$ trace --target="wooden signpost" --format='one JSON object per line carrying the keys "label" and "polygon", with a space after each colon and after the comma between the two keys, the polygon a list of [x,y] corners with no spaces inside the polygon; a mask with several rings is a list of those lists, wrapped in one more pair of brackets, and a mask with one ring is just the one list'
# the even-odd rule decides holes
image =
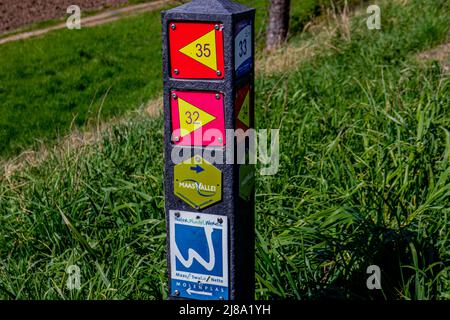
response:
{"label": "wooden signpost", "polygon": [[232,162],[226,158],[227,149],[236,149],[237,140],[231,130],[252,128],[254,121],[254,10],[228,0],[193,0],[193,1],[162,13],[165,133],[165,203],[167,230],[167,253],[170,299],[229,300],[254,299],[254,174],[252,165],[236,163],[236,151]]}

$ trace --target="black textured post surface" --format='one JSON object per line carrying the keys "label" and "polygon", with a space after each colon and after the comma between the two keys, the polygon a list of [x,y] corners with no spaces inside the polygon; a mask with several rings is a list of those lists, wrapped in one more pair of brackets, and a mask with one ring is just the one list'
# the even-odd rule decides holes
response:
{"label": "black textured post surface", "polygon": [[[187,295],[193,294],[193,298],[242,300],[254,298],[254,238],[254,189],[246,200],[239,196],[240,180],[240,164],[225,164],[225,146],[197,146],[193,148],[177,145],[172,139],[173,125],[171,100],[175,91],[192,91],[211,92],[223,94],[224,124],[226,129],[236,129],[235,103],[238,88],[249,85],[250,115],[249,127],[253,127],[254,83],[254,10],[227,0],[194,0],[194,1],[170,10],[162,12],[163,66],[164,89],[165,141],[164,145],[165,167],[165,202],[167,233],[167,254],[169,281],[169,299],[190,298],[180,293],[183,289],[180,283],[188,283],[181,281],[175,283],[181,287],[175,289],[171,276],[173,270],[176,266],[172,265],[175,248],[170,245],[175,237],[171,232],[171,219],[180,212],[187,212],[227,217],[227,226],[228,284],[228,293],[222,297],[209,292],[208,286],[196,280],[199,286],[192,286]],[[174,78],[170,57],[169,32],[176,30],[177,22],[216,23],[223,27],[223,62],[224,72],[221,79],[182,79],[182,69],[179,73],[180,77]],[[203,208],[192,206],[174,193],[175,182],[174,169],[177,164],[172,161],[171,155],[174,148],[190,154],[186,159],[198,154],[221,171],[221,200]],[[236,26],[243,21],[249,21],[251,25],[251,41],[248,48],[251,52],[251,65],[241,74],[235,70],[235,49]],[[205,150],[211,151],[211,149],[223,150],[223,164],[215,163],[204,154]],[[227,136],[227,144],[236,142]],[[198,261],[193,258],[192,269]],[[199,241],[203,241],[205,235],[201,234]],[[206,254],[203,258],[207,260],[211,258]],[[183,254],[188,259],[186,250]],[[219,258],[216,251],[216,260]],[[197,294],[191,292],[202,292]]]}

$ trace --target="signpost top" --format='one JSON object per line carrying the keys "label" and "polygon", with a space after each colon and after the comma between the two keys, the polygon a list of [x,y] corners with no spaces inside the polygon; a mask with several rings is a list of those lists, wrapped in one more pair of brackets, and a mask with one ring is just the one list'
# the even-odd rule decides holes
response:
{"label": "signpost top", "polygon": [[172,9],[167,11],[167,13],[193,13],[204,14],[202,13],[225,15],[239,14],[255,10],[229,0],[193,0],[193,1]]}

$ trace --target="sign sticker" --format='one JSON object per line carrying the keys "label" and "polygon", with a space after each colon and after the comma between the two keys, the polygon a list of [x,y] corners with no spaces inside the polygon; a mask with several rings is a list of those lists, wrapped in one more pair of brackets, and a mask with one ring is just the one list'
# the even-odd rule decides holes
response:
{"label": "sign sticker", "polygon": [[228,279],[228,225],[226,216],[174,210],[169,210],[170,237],[171,290],[171,296],[203,300],[229,300]]}
{"label": "sign sticker", "polygon": [[236,127],[245,130],[250,128],[251,122],[250,113],[251,115],[250,104],[250,85],[245,85],[237,90],[236,96],[236,100],[235,113],[237,121],[236,122]]}
{"label": "sign sticker", "polygon": [[[225,143],[225,124],[224,117],[223,94],[216,92],[192,91],[172,91],[171,102],[171,119],[174,143],[178,145],[213,146],[223,146]],[[204,134],[207,130],[209,134]]]}
{"label": "sign sticker", "polygon": [[171,77],[176,78],[205,79],[223,79],[224,75],[223,30],[223,26],[219,23],[183,22],[174,21],[169,23],[169,36]]}
{"label": "sign sticker", "polygon": [[174,166],[174,194],[194,208],[201,209],[221,201],[222,195],[222,172],[217,168],[206,160],[199,156],[195,156]]}
{"label": "sign sticker", "polygon": [[252,40],[252,25],[250,20],[245,20],[240,22],[236,25],[235,46],[235,66],[236,76],[240,77],[250,71],[253,65]]}

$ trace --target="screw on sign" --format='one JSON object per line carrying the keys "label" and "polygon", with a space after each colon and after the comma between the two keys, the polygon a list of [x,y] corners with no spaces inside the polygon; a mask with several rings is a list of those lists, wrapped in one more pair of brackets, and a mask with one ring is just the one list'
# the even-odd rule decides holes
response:
{"label": "screw on sign", "polygon": [[[255,10],[228,0],[194,0],[181,6],[162,12],[163,38],[164,107],[165,203],[168,251],[169,299],[225,300],[254,299],[254,171],[250,164],[226,164],[227,129],[249,129],[253,126],[254,94],[254,20]],[[173,154],[182,155],[176,160]],[[215,153],[224,155],[218,158]]]}

